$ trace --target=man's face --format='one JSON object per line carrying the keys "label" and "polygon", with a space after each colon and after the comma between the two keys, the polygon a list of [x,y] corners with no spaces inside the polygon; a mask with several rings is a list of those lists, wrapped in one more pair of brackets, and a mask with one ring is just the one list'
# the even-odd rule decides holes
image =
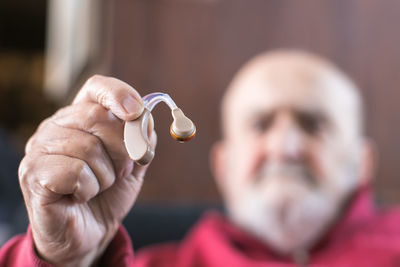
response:
{"label": "man's face", "polygon": [[358,167],[360,139],[358,126],[359,120],[356,107],[357,97],[349,86],[329,72],[312,68],[308,69],[289,64],[278,66],[272,70],[263,70],[253,71],[236,81],[226,104],[225,121],[225,138],[222,145],[223,156],[222,179],[218,182],[221,186],[229,213],[234,222],[246,229],[281,253],[290,253],[300,249],[308,249],[336,218],[345,200],[354,190],[359,182]]}

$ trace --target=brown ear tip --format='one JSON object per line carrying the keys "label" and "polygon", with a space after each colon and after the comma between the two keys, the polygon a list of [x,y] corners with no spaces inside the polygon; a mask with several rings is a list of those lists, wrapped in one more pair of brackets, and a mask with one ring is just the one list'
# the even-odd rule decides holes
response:
{"label": "brown ear tip", "polygon": [[172,138],[180,142],[185,142],[189,141],[195,137],[196,133],[196,128],[193,124],[193,131],[188,135],[183,136],[176,134],[173,130],[172,123],[170,129],[170,134]]}

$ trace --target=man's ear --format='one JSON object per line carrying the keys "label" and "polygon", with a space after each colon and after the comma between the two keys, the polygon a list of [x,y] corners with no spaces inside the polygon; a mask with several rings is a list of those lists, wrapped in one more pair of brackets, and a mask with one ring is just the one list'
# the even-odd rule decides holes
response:
{"label": "man's ear", "polygon": [[372,181],[376,171],[378,160],[378,152],[376,143],[371,139],[369,138],[364,138],[361,145],[361,159],[359,173],[360,181],[360,185],[369,185]]}
{"label": "man's ear", "polygon": [[214,143],[210,151],[210,157],[209,155],[211,172],[212,172],[215,178],[216,183],[218,187],[221,192],[222,193],[224,187],[223,185],[225,182],[226,172],[227,168],[226,165],[227,163],[226,154],[227,156],[225,142],[223,141],[219,141],[215,143]]}

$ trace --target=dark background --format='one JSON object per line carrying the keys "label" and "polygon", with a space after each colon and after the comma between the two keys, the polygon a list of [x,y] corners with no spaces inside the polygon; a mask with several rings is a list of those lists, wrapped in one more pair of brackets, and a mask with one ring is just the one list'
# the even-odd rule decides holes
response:
{"label": "dark background", "polygon": [[[317,53],[330,59],[353,78],[361,89],[367,108],[367,134],[376,141],[379,151],[379,163],[374,188],[380,202],[389,204],[400,203],[400,166],[398,156],[400,148],[399,100],[400,68],[400,36],[398,28],[400,24],[400,2],[395,0],[374,1],[370,0],[301,1],[275,0],[117,0],[112,2],[103,1],[105,15],[101,22],[106,37],[103,51],[108,55],[103,74],[115,76],[133,85],[142,95],[156,91],[168,92],[183,111],[197,124],[198,134],[194,140],[185,144],[177,143],[169,137],[170,114],[166,106],[157,106],[153,114],[159,139],[155,159],[151,166],[138,202],[148,204],[220,204],[220,199],[209,168],[208,155],[210,147],[219,137],[219,102],[226,87],[238,68],[251,57],[266,50],[278,48],[297,48]],[[23,145],[42,119],[50,115],[61,104],[50,101],[43,94],[43,76],[47,1],[1,0],[0,5],[0,126],[8,135],[6,143],[13,146],[10,150],[22,156]],[[15,197],[21,199],[17,187],[16,164],[2,162],[1,168],[11,170],[2,178],[2,183],[15,184]],[[71,96],[77,90],[71,87]]]}

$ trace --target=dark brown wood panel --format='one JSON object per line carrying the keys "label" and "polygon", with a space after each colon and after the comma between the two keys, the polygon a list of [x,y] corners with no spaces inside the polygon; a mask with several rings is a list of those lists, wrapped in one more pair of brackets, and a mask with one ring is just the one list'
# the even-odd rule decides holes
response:
{"label": "dark brown wood panel", "polygon": [[208,165],[208,152],[212,143],[218,139],[219,125],[219,102],[224,90],[237,69],[250,57],[265,50],[283,47],[306,49],[329,58],[352,77],[360,87],[365,97],[368,114],[367,132],[376,142],[380,151],[380,160],[375,189],[385,202],[400,202],[400,168],[399,159],[400,141],[399,104],[400,92],[397,88],[400,83],[400,36],[398,28],[400,24],[400,2],[395,0],[376,1],[372,0],[299,1],[279,0],[210,0],[206,1],[168,0],[116,0],[112,9],[112,58],[110,64],[110,73],[130,83],[143,94],[155,91],[167,91],[198,126],[198,135],[191,143],[177,144],[169,137],[168,130],[171,119],[166,107],[157,106],[154,116],[159,139],[156,157],[148,173],[140,201],[151,201],[219,202],[219,198]]}

